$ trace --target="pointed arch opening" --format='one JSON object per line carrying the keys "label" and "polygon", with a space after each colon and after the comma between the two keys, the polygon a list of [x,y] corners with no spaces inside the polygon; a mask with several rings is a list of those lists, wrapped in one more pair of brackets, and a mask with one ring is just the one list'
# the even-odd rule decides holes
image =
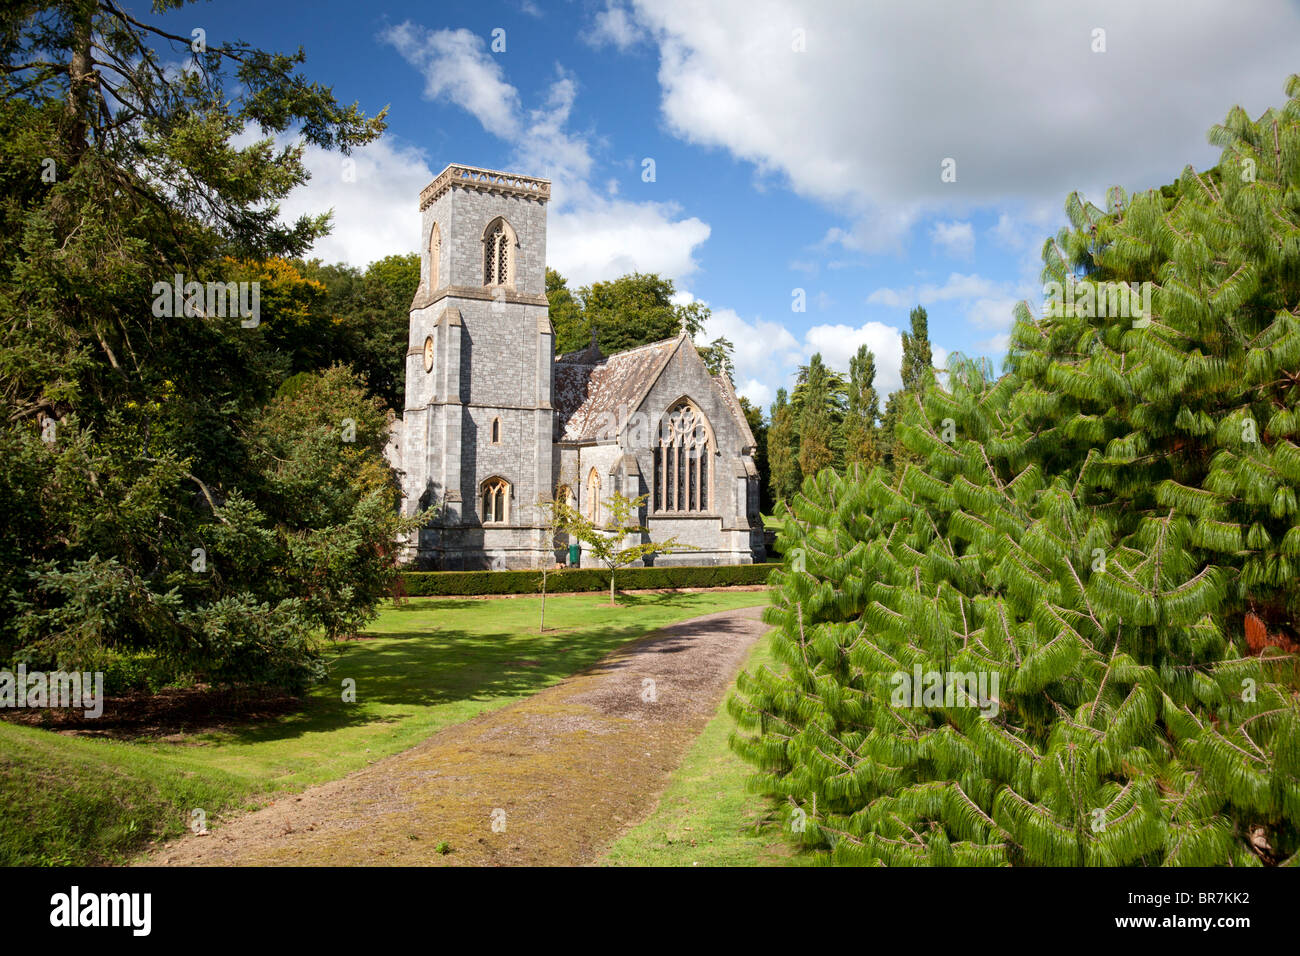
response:
{"label": "pointed arch opening", "polygon": [[668,408],[660,422],[654,454],[653,500],[656,513],[709,513],[713,509],[714,487],[714,454],[716,443],[712,428],[703,412],[689,399],[683,398]]}
{"label": "pointed arch opening", "polygon": [[502,443],[502,425],[500,417],[494,417],[491,423],[490,430],[490,438],[491,444],[497,445]]}
{"label": "pointed arch opening", "polygon": [[493,286],[514,287],[517,262],[518,239],[514,229],[504,217],[496,217],[487,224],[483,236],[483,286]]}
{"label": "pointed arch opening", "polygon": [[441,247],[442,243],[439,223],[435,222],[432,227],[430,236],[429,247],[428,284],[429,291],[435,291],[439,288],[440,276]]}
{"label": "pointed arch opening", "polygon": [[480,486],[480,514],[483,524],[506,524],[510,520],[511,484],[503,478],[495,476],[485,480]]}
{"label": "pointed arch opening", "polygon": [[593,467],[588,474],[586,485],[586,505],[585,512],[587,519],[594,524],[598,524],[600,519],[600,507],[601,479],[597,468]]}

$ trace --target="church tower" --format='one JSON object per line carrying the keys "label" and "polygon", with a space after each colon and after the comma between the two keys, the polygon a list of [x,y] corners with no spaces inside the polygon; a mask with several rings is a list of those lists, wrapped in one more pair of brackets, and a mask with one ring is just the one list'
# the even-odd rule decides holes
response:
{"label": "church tower", "polygon": [[437,569],[532,568],[553,559],[536,502],[553,491],[553,336],[545,291],[547,180],[451,164],[421,191],[422,238],[421,281],[410,310],[404,416],[394,435],[394,456],[402,471],[406,514],[437,508],[429,524],[406,544],[407,558]]}

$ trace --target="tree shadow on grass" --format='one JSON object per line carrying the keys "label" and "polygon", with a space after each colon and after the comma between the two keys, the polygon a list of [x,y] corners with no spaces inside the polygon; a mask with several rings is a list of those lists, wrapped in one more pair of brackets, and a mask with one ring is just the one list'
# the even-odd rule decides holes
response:
{"label": "tree shadow on grass", "polygon": [[[484,702],[525,697],[591,666],[614,650],[646,633],[645,624],[632,620],[597,627],[559,628],[544,633],[503,631],[488,633],[441,629],[431,634],[426,630],[385,634],[377,640],[343,646],[331,664],[329,678],[307,698],[301,711],[261,725],[226,728],[227,739],[243,743],[269,741],[408,717],[410,713],[379,715],[362,705],[427,707],[471,701]],[[356,704],[342,702],[341,689],[344,679],[355,680]]]}

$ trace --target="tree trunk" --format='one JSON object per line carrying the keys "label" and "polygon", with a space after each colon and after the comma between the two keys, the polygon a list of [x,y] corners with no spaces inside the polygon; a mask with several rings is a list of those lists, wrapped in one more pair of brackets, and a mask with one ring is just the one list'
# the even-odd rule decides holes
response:
{"label": "tree trunk", "polygon": [[610,569],[611,576],[610,585],[610,606],[615,606],[615,592],[614,569],[612,566]]}
{"label": "tree trunk", "polygon": [[541,619],[539,629],[539,633],[544,633],[545,629],[545,608],[547,585],[547,569],[544,564],[543,571],[541,610]]}
{"label": "tree trunk", "polygon": [[71,57],[69,64],[69,86],[66,116],[69,126],[68,138],[75,155],[79,157],[86,147],[90,105],[90,97],[93,69],[91,45],[93,16],[96,4],[81,0],[72,9]]}

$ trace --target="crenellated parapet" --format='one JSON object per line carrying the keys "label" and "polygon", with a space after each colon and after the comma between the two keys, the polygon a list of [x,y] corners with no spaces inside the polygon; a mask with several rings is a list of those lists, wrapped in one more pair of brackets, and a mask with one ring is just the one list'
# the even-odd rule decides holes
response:
{"label": "crenellated parapet", "polygon": [[450,164],[427,186],[420,193],[420,211],[424,209],[450,188],[456,187],[503,195],[524,196],[544,203],[549,200],[551,184],[549,180],[455,164]]}

